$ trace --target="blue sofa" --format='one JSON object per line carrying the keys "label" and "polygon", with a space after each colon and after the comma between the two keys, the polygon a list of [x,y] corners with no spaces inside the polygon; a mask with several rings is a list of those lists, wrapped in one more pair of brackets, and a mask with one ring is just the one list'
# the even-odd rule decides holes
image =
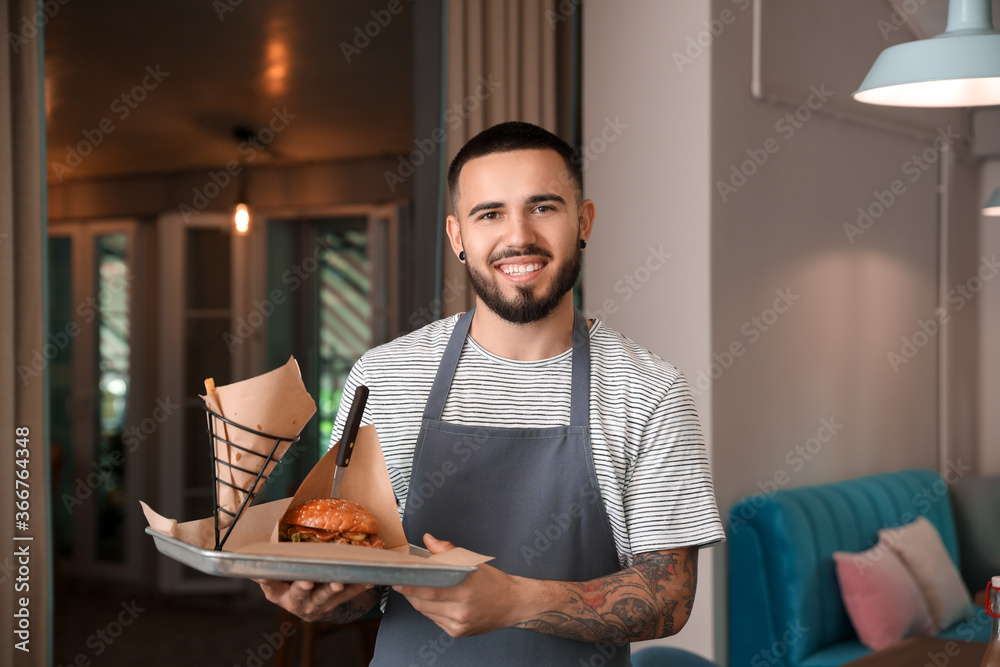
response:
{"label": "blue sofa", "polygon": [[[738,502],[729,513],[728,559],[728,627],[730,667],[835,667],[864,656],[872,651],[860,643],[843,606],[832,556],[833,551],[862,552],[878,542],[878,529],[908,524],[922,514],[937,528],[954,563],[961,563],[947,484],[937,473],[919,468],[847,480],[841,482],[755,494]],[[991,623],[982,609],[969,618],[941,632],[941,636],[962,640],[988,641]]]}

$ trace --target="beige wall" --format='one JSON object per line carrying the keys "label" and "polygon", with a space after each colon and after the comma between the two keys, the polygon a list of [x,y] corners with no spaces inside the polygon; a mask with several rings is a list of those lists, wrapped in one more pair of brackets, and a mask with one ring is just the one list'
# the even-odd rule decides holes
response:
{"label": "beige wall", "polygon": [[[901,30],[881,35],[878,21],[889,16],[888,4],[860,0],[814,3],[774,0],[763,3],[762,91],[781,100],[759,101],[751,97],[753,3],[736,0],[666,3],[638,0],[614,3],[594,1],[584,5],[584,145],[598,137],[608,117],[629,125],[586,170],[586,188],[598,206],[598,223],[585,268],[585,309],[602,315],[606,298],[617,311],[603,314],[609,323],[678,366],[693,382],[710,449],[720,509],[725,513],[736,499],[753,493],[917,466],[938,468],[940,426],[951,463],[972,464],[977,457],[977,395],[978,296],[953,309],[946,337],[933,332],[939,293],[967,284],[981,264],[977,241],[978,164],[956,159],[949,170],[944,280],[939,280],[941,152],[933,148],[938,129],[965,127],[962,111],[873,109],[854,104],[849,98],[882,48],[913,37]],[[707,551],[693,624],[672,642],[723,661],[725,653],[724,547]],[[643,263],[650,247],[662,244],[673,257],[629,298],[614,286]],[[843,225],[858,224],[858,208],[888,201],[883,213],[859,235]],[[758,162],[731,189],[718,187],[756,155]],[[925,171],[912,159],[927,149],[936,155]],[[831,111],[859,114],[860,122],[837,118]],[[939,343],[947,347],[940,385]],[[939,401],[946,405],[946,422],[938,423]],[[673,60],[674,52],[691,54],[691,62]],[[710,46],[698,54],[697,39]],[[810,100],[815,108],[796,109]]]}
{"label": "beige wall", "polygon": [[[689,376],[710,361],[710,153],[710,58],[707,53],[682,77],[673,66],[671,52],[683,48],[687,30],[697,30],[708,16],[709,0],[679,3],[656,0],[633,0],[625,3],[600,0],[583,4],[583,140],[586,158],[585,191],[597,205],[597,223],[585,254],[584,309],[667,360]],[[699,589],[692,619],[680,635],[665,642],[712,656],[714,595],[713,565],[717,548],[701,550]],[[702,394],[695,400],[710,448],[712,441],[712,406],[710,394]]]}
{"label": "beige wall", "polygon": [[[713,83],[713,181],[723,180],[770,136],[778,142],[766,163],[726,200],[713,192],[712,300],[713,350],[722,351],[738,340],[747,349],[712,386],[718,497],[725,509],[740,497],[777,486],[796,486],[915,466],[938,467],[938,335],[927,336],[922,329],[934,331],[939,281],[939,158],[926,172],[913,160],[934,143],[803,110],[799,126],[778,125],[794,107],[756,102],[747,95],[747,62],[751,49],[751,26],[744,20],[716,43]],[[880,3],[851,2],[784,4],[764,17],[764,41],[777,51],[785,30],[767,29],[776,22],[793,22],[800,27],[795,50],[764,61],[765,92],[776,89],[807,102],[813,85],[833,93],[823,110],[840,109],[869,116],[868,109],[848,100],[872,59],[885,44],[875,26],[885,10]],[[975,216],[960,198],[975,182],[975,168],[960,162],[953,167],[947,285],[965,281],[976,269]],[[949,327],[949,397],[969,387],[970,363],[955,347],[965,337],[965,350],[975,343],[975,303],[955,313]],[[948,424],[954,461],[974,449],[975,421],[966,413],[953,408]],[[911,123],[929,128],[963,126],[959,112],[919,111],[910,113]],[[777,290],[789,290],[796,300],[785,312],[772,317]],[[858,222],[858,206],[878,213],[883,201],[885,210],[865,231]],[[852,48],[822,55],[830,43],[853,44]],[[843,227],[854,223],[862,233]]]}

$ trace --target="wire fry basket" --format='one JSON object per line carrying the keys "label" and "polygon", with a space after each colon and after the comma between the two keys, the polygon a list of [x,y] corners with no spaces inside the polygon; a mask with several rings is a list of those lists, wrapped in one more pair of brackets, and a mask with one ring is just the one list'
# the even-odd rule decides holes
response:
{"label": "wire fry basket", "polygon": [[[268,479],[268,469],[271,464],[276,462],[275,455],[282,442],[288,443],[289,447],[299,441],[301,437],[284,438],[255,430],[230,420],[215,412],[205,404],[204,408],[207,414],[207,431],[209,437],[213,482],[212,488],[214,511],[215,550],[221,550],[237,522]],[[266,455],[239,445],[225,438],[223,433],[216,433],[216,420],[235,428],[274,442]],[[217,443],[222,443],[243,453],[263,460],[258,471],[252,470],[218,458],[217,453]],[[244,494],[244,499],[235,513],[219,505],[219,485],[226,486]],[[232,484],[219,476],[221,466],[253,476],[253,482],[246,488]],[[220,524],[220,514],[228,515],[233,519],[224,531]]]}

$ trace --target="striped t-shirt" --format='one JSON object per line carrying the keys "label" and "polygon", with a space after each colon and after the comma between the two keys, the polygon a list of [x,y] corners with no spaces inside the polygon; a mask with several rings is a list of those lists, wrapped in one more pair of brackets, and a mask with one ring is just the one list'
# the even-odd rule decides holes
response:
{"label": "striped t-shirt", "polygon": [[[724,539],[713,490],[706,449],[689,385],[676,368],[596,320],[590,331],[591,364],[590,431],[594,467],[622,566],[630,565],[633,554],[713,543]],[[341,434],[352,395],[360,383],[371,391],[361,424],[375,424],[401,515],[405,509],[413,455],[425,404],[446,346],[457,321],[458,315],[437,321],[366,353],[354,366],[348,378],[333,434]],[[546,360],[518,361],[497,357],[469,337],[463,348],[441,420],[476,427],[547,427],[569,424],[572,349]]]}

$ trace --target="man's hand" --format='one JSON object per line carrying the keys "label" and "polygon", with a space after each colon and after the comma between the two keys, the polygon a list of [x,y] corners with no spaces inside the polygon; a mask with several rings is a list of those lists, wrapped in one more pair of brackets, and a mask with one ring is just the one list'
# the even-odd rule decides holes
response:
{"label": "man's hand", "polygon": [[304,581],[293,582],[253,579],[259,584],[267,599],[293,614],[308,622],[317,621],[336,623],[352,621],[362,616],[373,608],[378,599],[377,593],[370,584],[317,583]]}
{"label": "man's hand", "polygon": [[[484,633],[513,625],[519,621],[513,614],[517,607],[517,590],[520,577],[514,577],[488,565],[479,565],[478,569],[457,586],[446,588],[395,586],[394,590],[405,596],[415,609],[434,622],[453,637],[462,637]],[[424,534],[424,542],[430,553],[438,553],[455,548],[452,544]]]}
{"label": "man's hand", "polygon": [[[507,627],[518,627],[579,641],[612,641],[620,643],[663,637],[675,634],[686,624],[692,609],[697,579],[697,546],[636,555],[633,567],[587,582],[569,582],[538,580],[510,575],[487,565],[481,565],[459,585],[451,588],[395,587],[414,607],[453,637],[475,635]],[[424,535],[427,549],[435,554],[453,548],[452,544]]]}

